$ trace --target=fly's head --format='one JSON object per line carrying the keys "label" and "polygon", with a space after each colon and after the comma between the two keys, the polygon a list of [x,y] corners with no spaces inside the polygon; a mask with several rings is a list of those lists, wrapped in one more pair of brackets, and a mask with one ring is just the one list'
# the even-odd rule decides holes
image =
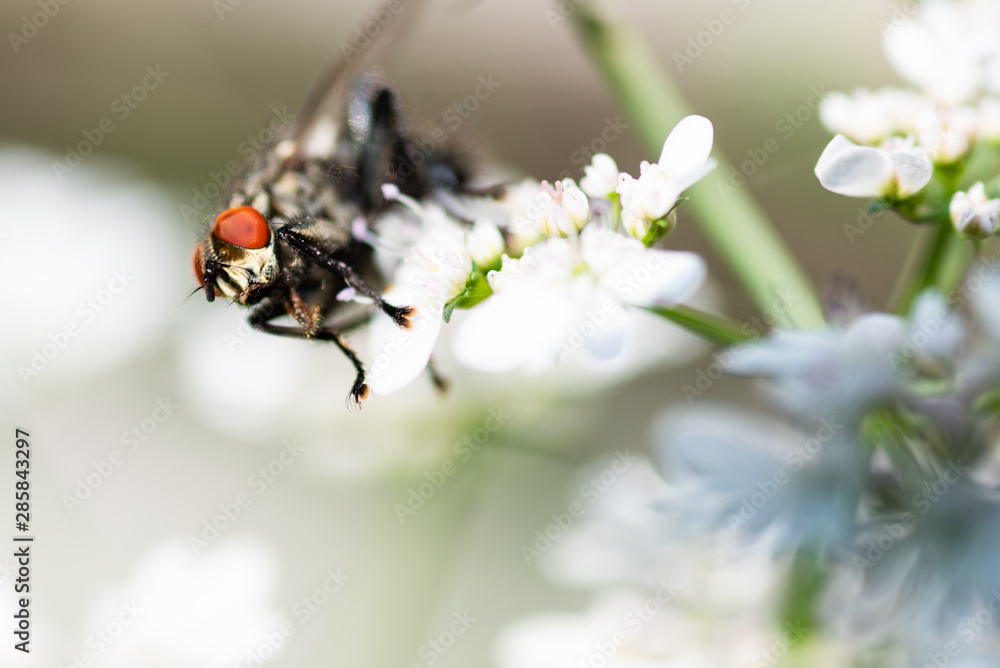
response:
{"label": "fly's head", "polygon": [[194,248],[194,270],[199,283],[204,287],[207,299],[211,303],[218,294],[245,305],[253,304],[264,290],[275,283],[280,275],[280,270],[274,235],[264,216],[255,208],[248,206],[229,208],[218,216],[208,237]]}

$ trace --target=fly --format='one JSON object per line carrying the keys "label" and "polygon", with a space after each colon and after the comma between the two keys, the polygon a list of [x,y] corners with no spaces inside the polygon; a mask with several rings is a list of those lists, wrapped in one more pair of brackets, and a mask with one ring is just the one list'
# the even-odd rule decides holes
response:
{"label": "fly", "polygon": [[[194,272],[210,303],[220,296],[250,308],[249,324],[257,330],[275,335],[332,342],[352,363],[357,373],[348,399],[359,405],[370,396],[363,363],[343,335],[369,320],[375,309],[385,312],[402,330],[411,328],[416,311],[412,306],[387,304],[381,297],[382,280],[372,261],[372,247],[357,237],[354,231],[374,227],[388,205],[380,187],[392,183],[403,193],[419,200],[446,191],[461,192],[466,181],[465,170],[447,155],[431,155],[426,161],[419,158],[406,124],[406,114],[399,95],[389,81],[369,68],[389,43],[397,40],[405,22],[397,15],[376,43],[350,58],[335,59],[318,78],[291,127],[274,141],[234,183],[224,209],[194,252]],[[371,307],[338,300],[337,296],[349,289],[370,299]],[[295,325],[275,324],[272,320],[288,314]],[[413,0],[406,11],[414,12],[422,1]]]}

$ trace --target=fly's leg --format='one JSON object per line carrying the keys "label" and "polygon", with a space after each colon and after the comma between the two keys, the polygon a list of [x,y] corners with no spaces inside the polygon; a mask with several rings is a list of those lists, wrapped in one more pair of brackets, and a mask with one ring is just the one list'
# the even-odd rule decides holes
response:
{"label": "fly's leg", "polygon": [[441,397],[446,395],[450,384],[448,380],[443,376],[439,372],[432,357],[428,362],[427,369],[431,382]]}
{"label": "fly's leg", "polygon": [[416,314],[416,309],[411,306],[393,306],[384,301],[379,291],[370,286],[345,262],[331,256],[313,242],[305,235],[295,229],[295,223],[280,227],[275,234],[306,259],[340,277],[351,287],[373,301],[376,306],[385,313],[402,329],[410,329],[413,325],[412,319]]}
{"label": "fly's leg", "polygon": [[355,314],[325,326],[317,328],[311,332],[305,328],[279,325],[274,325],[269,321],[283,314],[272,304],[262,303],[256,307],[248,319],[250,325],[261,332],[293,338],[332,341],[352,363],[356,371],[356,377],[350,393],[348,401],[352,400],[359,406],[370,397],[370,388],[365,381],[365,370],[361,361],[342,336],[343,332],[366,322],[369,318],[369,313]]}

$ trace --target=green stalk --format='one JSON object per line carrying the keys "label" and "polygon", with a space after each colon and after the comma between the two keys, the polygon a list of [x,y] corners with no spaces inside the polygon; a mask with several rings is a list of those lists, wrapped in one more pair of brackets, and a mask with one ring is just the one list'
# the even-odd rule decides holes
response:
{"label": "green stalk", "polygon": [[[690,205],[707,237],[727,263],[760,309],[768,310],[781,298],[779,291],[787,291],[800,297],[785,312],[778,315],[782,325],[815,328],[825,326],[822,309],[807,278],[776,233],[767,217],[745,190],[734,189],[723,181],[729,172],[729,163],[716,153],[720,168],[688,190],[691,196]],[[677,122],[690,113],[683,96],[659,65],[642,39],[624,26],[608,23],[589,5],[578,5],[572,16],[578,32],[590,55],[635,126],[638,134],[649,150],[658,156],[664,140]],[[730,191],[723,197],[721,185],[726,185]]]}
{"label": "green stalk", "polygon": [[956,287],[971,256],[971,244],[958,236],[949,220],[944,220],[938,223],[938,227],[928,248],[916,281],[910,288],[902,305],[902,313],[908,313],[918,295],[926,289],[934,288],[946,295]]}
{"label": "green stalk", "polygon": [[742,333],[738,325],[730,320],[702,312],[686,306],[680,305],[673,307],[654,306],[648,309],[652,313],[660,316],[678,325],[718,346],[729,346],[747,341],[751,337]]}

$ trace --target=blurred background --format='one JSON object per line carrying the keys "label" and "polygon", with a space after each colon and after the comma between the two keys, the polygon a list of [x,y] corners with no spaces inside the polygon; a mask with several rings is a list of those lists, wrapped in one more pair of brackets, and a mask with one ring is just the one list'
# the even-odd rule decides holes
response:
{"label": "blurred background", "polygon": [[[656,362],[584,384],[564,378],[496,378],[464,372],[442,359],[453,390],[442,400],[424,379],[396,395],[375,398],[360,414],[344,408],[350,366],[331,349],[248,332],[243,310],[194,298],[190,251],[212,214],[212,187],[231,161],[242,161],[270,121],[296,109],[324,64],[370,15],[368,2],[201,0],[156,2],[11,0],[0,7],[6,40],[0,70],[5,102],[0,107],[0,272],[5,316],[0,338],[4,471],[13,466],[14,427],[32,434],[34,649],[28,658],[3,645],[4,665],[108,665],[151,666],[440,666],[496,665],[496,635],[513,621],[538,610],[581,610],[591,596],[554,583],[523,550],[580,496],[580,484],[612,465],[617,451],[646,451],[650,423],[661,411],[688,403],[683,391],[713,359],[702,345],[672,329],[664,332]],[[816,118],[817,93],[898,83],[880,52],[880,26],[896,8],[888,1],[640,1],[603,3],[644,35],[697,111],[715,122],[717,148],[739,165],[774,138],[780,149],[750,173],[749,186],[821,289],[840,276],[856,279],[873,307],[883,305],[915,230],[875,220],[860,239],[845,234],[844,225],[858,225],[858,202],[822,191],[811,170],[829,137]],[[416,115],[442,128],[485,76],[500,85],[455,131],[485,163],[538,178],[579,177],[594,150],[611,153],[621,169],[637,174],[644,153],[555,3],[528,0],[442,2],[427,12],[387,66]],[[683,212],[671,248],[696,250],[708,257],[715,283],[704,299],[745,319],[756,315]],[[736,18],[686,63],[677,58],[727,9]],[[701,402],[746,397],[752,389],[742,380],[716,380]],[[11,606],[11,564],[1,561],[2,606]],[[4,503],[0,515],[10,527],[14,509]]]}

